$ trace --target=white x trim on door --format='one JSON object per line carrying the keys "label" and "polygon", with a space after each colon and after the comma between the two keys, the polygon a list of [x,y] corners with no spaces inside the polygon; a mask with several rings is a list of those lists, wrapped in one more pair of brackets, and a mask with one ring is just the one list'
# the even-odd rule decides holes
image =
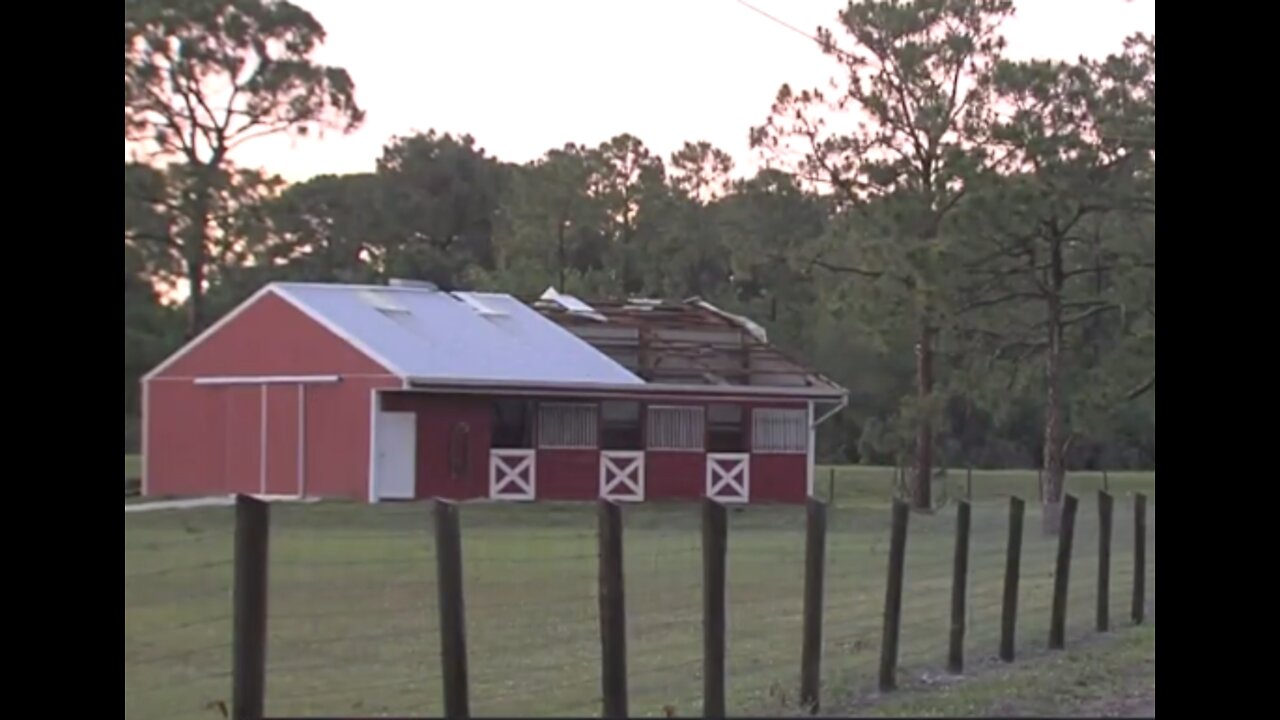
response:
{"label": "white x trim on door", "polygon": [[490,498],[506,500],[534,500],[536,496],[536,476],[535,449],[522,450],[490,450]]}
{"label": "white x trim on door", "polygon": [[645,497],[644,451],[603,451],[600,457],[600,498],[616,501],[643,501]]}
{"label": "white x trim on door", "polygon": [[706,497],[724,503],[746,503],[750,500],[749,454],[741,453],[709,453],[707,457],[706,488]]}

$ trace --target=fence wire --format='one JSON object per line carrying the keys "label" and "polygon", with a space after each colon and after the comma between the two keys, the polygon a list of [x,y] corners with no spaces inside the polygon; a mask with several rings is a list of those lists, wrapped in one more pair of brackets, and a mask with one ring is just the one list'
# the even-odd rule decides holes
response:
{"label": "fence wire", "polygon": [[537,505],[478,504],[462,507],[460,515],[472,714],[479,716],[569,716],[599,713],[600,647],[597,608],[598,560],[595,507],[589,504]]}
{"label": "fence wire", "polygon": [[189,511],[129,513],[125,518],[125,716],[133,720],[216,717],[220,706],[229,707],[231,656],[231,583],[233,571],[233,516],[228,508],[213,508]]}
{"label": "fence wire", "polygon": [[799,671],[802,645],[804,576],[805,572],[805,509],[801,506],[749,506],[730,510],[728,526],[726,690],[726,708],[729,715],[772,715],[798,707]]}
{"label": "fence wire", "polygon": [[[429,503],[370,505],[323,502],[312,505],[273,504],[271,511],[268,619],[267,715],[441,715],[443,708],[434,539]],[[597,716],[601,709],[597,515],[594,504],[476,504],[460,507],[471,707],[474,716]],[[234,513],[230,507],[126,515],[126,717],[139,718],[219,718],[230,703]],[[696,503],[626,505],[622,510],[630,714],[641,717],[697,716],[702,710],[702,515]],[[727,702],[730,715],[775,715],[797,711],[803,616],[805,513],[802,507],[752,506],[730,509],[728,544]],[[891,517],[889,501],[847,495],[829,508],[823,627],[822,706],[840,706],[874,694],[882,642]],[[946,676],[956,519],[955,504],[909,517],[897,676],[900,686],[936,683]],[[972,506],[965,642],[966,670],[997,661],[1008,532],[1008,497],[978,492]],[[1024,522],[1016,643],[1019,658],[1045,651],[1048,643],[1058,538],[1042,533],[1040,505],[1032,494]],[[1066,643],[1094,632],[1097,608],[1099,519],[1096,492],[1075,492],[1080,499],[1071,561]],[[1133,492],[1122,490],[1115,495],[1109,602],[1111,628],[1129,627],[1134,565]],[[1152,492],[1147,511],[1146,616],[1154,621],[1155,504]]]}
{"label": "fence wire", "polygon": [[440,671],[434,548],[428,503],[369,505],[339,503],[310,505],[274,504],[271,509],[268,586],[266,714],[281,716],[335,715],[440,714]]}
{"label": "fence wire", "polygon": [[[664,505],[630,505],[623,507],[625,594],[627,629],[629,711],[635,717],[697,716],[702,710],[702,572],[701,515],[695,503]],[[589,714],[599,715],[598,705]]]}
{"label": "fence wire", "polygon": [[826,568],[822,673],[825,698],[854,696],[875,684],[881,636],[889,551],[890,512],[888,503],[882,500],[881,504],[858,507],[839,505],[829,509]]}

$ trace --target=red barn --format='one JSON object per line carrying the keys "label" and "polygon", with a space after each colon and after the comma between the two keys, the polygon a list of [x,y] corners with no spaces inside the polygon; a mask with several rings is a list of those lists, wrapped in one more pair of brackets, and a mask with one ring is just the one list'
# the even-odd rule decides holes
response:
{"label": "red barn", "polygon": [[143,495],[157,496],[245,494],[387,500],[426,498],[517,500],[642,500],[714,498],[724,502],[802,502],[812,491],[814,427],[845,404],[845,390],[776,350],[755,324],[696,299],[678,303],[643,300],[588,304],[552,290],[529,304],[503,294],[441,291],[428,283],[394,282],[387,286],[287,283],[267,285],[143,378]]}

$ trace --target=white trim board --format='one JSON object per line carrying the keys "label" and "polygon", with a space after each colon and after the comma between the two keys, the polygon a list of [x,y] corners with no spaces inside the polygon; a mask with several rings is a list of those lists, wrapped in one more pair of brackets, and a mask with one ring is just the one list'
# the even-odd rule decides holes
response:
{"label": "white trim board", "polygon": [[811,400],[807,406],[807,423],[808,427],[806,457],[807,487],[806,497],[814,497],[816,466],[815,465],[816,424],[814,421],[815,403]]}
{"label": "white trim board", "polygon": [[373,388],[370,392],[370,401],[368,423],[369,430],[368,443],[367,471],[368,471],[367,485],[368,503],[374,503],[379,502],[376,485],[376,435],[377,431],[376,420],[381,404],[379,400],[381,389]]}
{"label": "white trim board", "polygon": [[297,438],[297,497],[305,497],[306,457],[306,386],[298,383],[297,387],[298,395],[298,402],[297,411],[298,415]]}
{"label": "white trim board", "polygon": [[192,379],[195,385],[235,385],[240,384],[255,385],[278,384],[302,384],[335,383],[340,381],[341,377],[337,375],[274,375],[270,376],[203,376]]}
{"label": "white trim board", "polygon": [[140,487],[139,492],[142,497],[147,496],[148,484],[148,462],[147,458],[149,429],[148,424],[149,417],[148,406],[149,395],[148,388],[149,382],[144,380],[140,384],[141,388],[140,425]]}
{"label": "white trim board", "polygon": [[260,454],[259,461],[259,495],[265,495],[267,490],[268,446],[268,388],[267,384],[260,384],[260,441],[259,450]]}

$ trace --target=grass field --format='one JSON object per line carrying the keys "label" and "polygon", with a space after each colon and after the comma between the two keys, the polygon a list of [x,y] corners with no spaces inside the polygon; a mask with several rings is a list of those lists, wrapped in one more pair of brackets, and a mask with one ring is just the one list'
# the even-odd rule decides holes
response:
{"label": "grass field", "polygon": [[[426,504],[369,505],[273,505],[267,713],[280,715],[441,713],[434,566]],[[591,505],[476,505],[462,507],[472,711],[476,715],[598,715],[599,649],[596,592],[595,514]],[[229,508],[126,514],[126,717],[220,717],[212,703],[229,700],[232,516]],[[624,510],[631,713],[643,716],[700,713],[701,611],[699,515],[695,505],[648,505]],[[731,714],[777,713],[794,708],[799,663],[804,509],[796,507],[750,507],[729,517],[729,689]],[[834,471],[835,501],[829,523],[823,678],[825,698],[858,699],[874,684],[879,648],[887,548],[891,470],[840,467]],[[1039,534],[1034,473],[975,473],[968,650],[975,663],[995,653],[1009,492],[1029,498],[1018,638],[1026,651],[1044,647],[1047,637],[1054,543]],[[901,660],[903,685],[924,683],[945,662],[954,513],[950,506],[933,515],[911,516]],[[1091,634],[1096,580],[1096,510],[1092,501],[1101,476],[1073,475],[1067,485],[1082,498],[1068,626],[1072,639]],[[1154,477],[1150,474],[1112,474],[1108,484],[1117,497],[1112,593],[1116,622],[1126,622],[1132,567],[1131,494],[1136,489],[1151,494],[1149,596],[1154,597]],[[830,471],[823,469],[817,487],[826,495]]]}
{"label": "grass field", "polygon": [[1046,653],[1011,665],[995,664],[981,669],[971,677],[940,687],[914,689],[854,706],[839,708],[839,714],[876,717],[1155,717],[1155,626],[1154,621],[1138,627],[1128,628],[1111,635],[1097,636],[1059,653]]}

